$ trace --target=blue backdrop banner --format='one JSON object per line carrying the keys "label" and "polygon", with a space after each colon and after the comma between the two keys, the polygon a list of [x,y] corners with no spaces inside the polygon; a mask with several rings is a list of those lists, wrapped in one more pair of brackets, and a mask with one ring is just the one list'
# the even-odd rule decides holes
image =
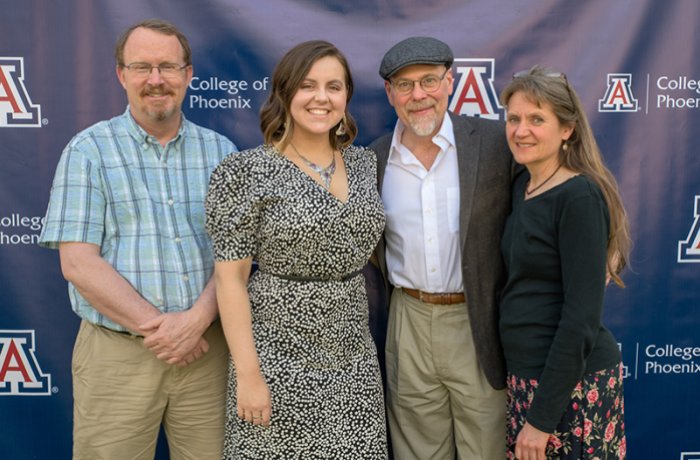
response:
{"label": "blue backdrop banner", "polygon": [[[186,118],[225,134],[242,149],[261,143],[257,112],[269,91],[272,68],[285,51],[300,41],[320,38],[333,42],[348,56],[356,83],[351,109],[361,130],[356,143],[365,145],[394,126],[396,116],[387,102],[378,68],[382,55],[390,46],[409,35],[430,35],[449,43],[455,52],[455,91],[448,108],[459,114],[504,119],[497,95],[516,71],[540,64],[565,72],[582,99],[607,162],[618,179],[631,222],[634,244],[630,270],[624,275],[627,289],[609,288],[604,319],[620,342],[625,368],[626,423],[629,459],[700,460],[700,441],[696,417],[700,410],[700,318],[698,280],[700,269],[700,160],[693,135],[700,129],[700,60],[697,53],[700,2],[693,0],[595,0],[572,2],[549,0],[433,0],[262,0],[149,0],[62,0],[0,0],[0,217],[0,459],[70,459],[72,423],[71,352],[79,321],[71,311],[56,252],[37,247],[54,171],[63,147],[77,131],[123,112],[127,101],[115,74],[114,43],[125,27],[152,16],[174,22],[188,37],[193,49],[194,75],[183,106]],[[157,458],[168,458],[161,447]]]}

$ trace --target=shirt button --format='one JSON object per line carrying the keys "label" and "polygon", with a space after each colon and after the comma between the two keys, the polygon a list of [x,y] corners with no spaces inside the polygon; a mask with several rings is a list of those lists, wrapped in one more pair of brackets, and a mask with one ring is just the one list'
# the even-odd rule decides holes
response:
{"label": "shirt button", "polygon": [[431,267],[431,272],[434,272],[432,273],[436,272],[436,268],[434,266],[432,269]]}
{"label": "shirt button", "polygon": [[174,204],[174,200],[173,199],[169,199],[167,202],[168,204],[172,206]]}
{"label": "shirt button", "polygon": [[177,237],[173,240],[177,243],[181,243],[182,239],[181,241],[181,238]]}
{"label": "shirt button", "polygon": [[189,276],[187,275],[183,275],[182,277],[183,281],[187,281],[189,280]]}

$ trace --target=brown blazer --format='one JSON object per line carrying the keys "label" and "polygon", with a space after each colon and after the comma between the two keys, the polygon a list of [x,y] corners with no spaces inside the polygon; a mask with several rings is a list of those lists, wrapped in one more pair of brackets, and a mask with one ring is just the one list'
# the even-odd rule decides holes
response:
{"label": "brown blazer", "polygon": [[[460,196],[460,212],[459,221],[462,255],[461,259],[464,288],[475,347],[479,362],[491,387],[502,390],[506,384],[506,368],[498,328],[500,296],[506,277],[500,250],[500,243],[505,221],[511,210],[511,182],[516,170],[506,139],[503,123],[481,118],[458,116],[448,112],[453,124],[458,157]],[[393,132],[374,141],[369,147],[376,152],[378,168],[378,188],[381,193]],[[385,281],[387,278],[384,239],[379,242],[376,255]]]}

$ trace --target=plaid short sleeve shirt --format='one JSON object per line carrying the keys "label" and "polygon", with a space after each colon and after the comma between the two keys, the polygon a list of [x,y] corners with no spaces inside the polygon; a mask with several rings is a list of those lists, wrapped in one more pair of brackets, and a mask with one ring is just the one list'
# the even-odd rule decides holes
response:
{"label": "plaid short sleeve shirt", "polygon": [[[213,273],[213,254],[211,242],[205,230],[204,202],[210,174],[223,158],[236,150],[235,145],[224,136],[183,119],[178,135],[164,147],[137,125],[128,108],[124,114],[96,124],[75,136],[64,150],[56,170],[44,226],[40,238],[40,245],[56,249],[61,242],[82,242],[95,244],[101,248],[101,255],[147,300],[163,312],[183,311],[189,309],[198,298]],[[126,330],[93,309],[70,282],[69,293],[73,309],[82,319],[116,330]]]}

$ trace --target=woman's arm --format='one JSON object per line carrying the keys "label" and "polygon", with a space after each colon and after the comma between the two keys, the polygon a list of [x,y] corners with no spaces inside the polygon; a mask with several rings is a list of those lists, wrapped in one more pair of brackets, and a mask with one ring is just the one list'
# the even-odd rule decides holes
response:
{"label": "woman's arm", "polygon": [[237,387],[237,413],[239,417],[253,424],[269,425],[271,414],[271,395],[261,371],[253,335],[251,310],[247,287],[253,259],[250,257],[242,260],[215,262],[215,279],[220,318],[234,364]]}
{"label": "woman's arm", "polygon": [[531,406],[528,410],[527,420],[533,427],[545,432],[552,433],[563,414],[570,400],[573,389],[583,376],[589,356],[597,341],[602,321],[605,285],[608,225],[607,212],[601,198],[593,194],[583,194],[568,200],[562,208],[557,230],[559,246],[558,251],[560,259],[563,301],[558,326]]}

